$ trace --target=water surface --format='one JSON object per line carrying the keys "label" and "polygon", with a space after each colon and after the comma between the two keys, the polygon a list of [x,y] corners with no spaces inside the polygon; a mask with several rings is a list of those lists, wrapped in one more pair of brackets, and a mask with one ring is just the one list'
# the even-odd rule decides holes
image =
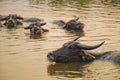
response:
{"label": "water surface", "polygon": [[[7,15],[12,13],[21,15],[22,16],[26,18],[35,17],[37,17],[43,19],[48,23],[43,27],[50,30],[50,32],[45,34],[40,38],[38,39],[30,38],[29,33],[29,31],[25,31],[22,26],[19,28],[14,30],[10,30],[3,28],[0,32],[0,80],[54,80],[120,80],[120,67],[110,62],[97,60],[91,63],[87,64],[74,63],[68,64],[59,64],[49,63],[49,62],[46,57],[47,53],[56,49],[62,46],[62,44],[68,41],[70,41],[77,37],[78,35],[82,37],[78,40],[78,41],[85,44],[93,45],[98,43],[102,41],[106,41],[106,43],[101,47],[95,50],[90,51],[92,52],[101,53],[107,51],[116,51],[120,52],[120,5],[118,4],[103,2],[101,2],[97,0],[77,0],[70,0],[36,0],[0,0],[0,14],[3,15]],[[73,19],[74,14],[75,15],[80,17],[80,21],[84,23],[85,27],[84,32],[80,33],[71,33],[61,29],[56,25],[51,24],[55,20],[63,20],[67,22],[68,20]],[[29,25],[29,23],[24,23],[24,27],[25,26]]]}

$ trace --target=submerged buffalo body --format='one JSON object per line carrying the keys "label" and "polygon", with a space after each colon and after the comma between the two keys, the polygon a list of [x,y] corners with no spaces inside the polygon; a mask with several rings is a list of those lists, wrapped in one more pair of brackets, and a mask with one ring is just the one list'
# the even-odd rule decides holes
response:
{"label": "submerged buffalo body", "polygon": [[94,46],[90,46],[86,45],[76,42],[67,42],[69,43],[65,43],[61,48],[49,53],[48,53],[47,57],[49,61],[61,63],[77,62],[91,62],[96,59],[99,59],[112,61],[118,64],[120,64],[120,54],[114,55],[113,57],[113,52],[107,52],[100,54],[95,54],[85,51],[86,50],[90,50],[95,49],[103,45],[104,43],[105,42],[101,42],[101,43]]}
{"label": "submerged buffalo body", "polygon": [[43,19],[35,18],[27,18],[22,21],[24,22],[29,22],[34,23],[35,22],[39,22],[43,21]]}

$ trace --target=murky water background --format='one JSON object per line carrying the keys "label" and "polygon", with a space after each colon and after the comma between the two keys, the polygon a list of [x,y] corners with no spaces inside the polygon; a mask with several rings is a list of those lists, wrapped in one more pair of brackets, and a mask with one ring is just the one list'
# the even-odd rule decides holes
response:
{"label": "murky water background", "polygon": [[[13,13],[19,14],[20,15],[26,18],[35,17],[41,18],[45,20],[48,24],[43,27],[50,30],[51,31],[47,33],[42,36],[42,37],[38,39],[34,39],[30,38],[29,33],[29,31],[25,31],[22,27],[15,30],[11,30],[3,29],[0,32],[0,80],[120,80],[120,68],[119,66],[109,62],[97,60],[89,64],[72,63],[70,64],[59,64],[49,63],[49,62],[46,57],[47,53],[58,48],[62,46],[63,43],[73,40],[76,36],[81,35],[82,37],[78,40],[79,42],[92,45],[92,44],[96,44],[102,41],[106,41],[106,43],[101,47],[98,49],[90,51],[93,52],[99,52],[101,53],[107,51],[116,51],[120,52],[120,6],[118,3],[117,5],[110,3],[103,3],[98,0],[92,0],[90,1],[86,0],[82,2],[66,0],[63,1],[61,0],[11,0],[0,0],[0,14],[3,15],[7,15]],[[58,28],[58,26],[52,24],[52,21],[57,20],[63,20],[67,21],[73,18],[74,14],[75,15],[80,17],[80,21],[84,23],[85,24],[85,28],[83,33],[82,34],[76,33],[71,33],[64,30]],[[28,23],[24,23],[24,27],[28,25]]]}

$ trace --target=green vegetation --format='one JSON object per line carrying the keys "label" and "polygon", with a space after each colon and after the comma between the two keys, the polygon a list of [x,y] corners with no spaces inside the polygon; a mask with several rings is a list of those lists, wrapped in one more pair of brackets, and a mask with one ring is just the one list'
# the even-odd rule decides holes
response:
{"label": "green vegetation", "polygon": [[120,0],[103,0],[106,2],[118,4],[120,4]]}
{"label": "green vegetation", "polygon": [[[46,3],[50,5],[51,6],[69,6],[71,5],[76,6],[74,5],[80,6],[84,6],[88,5],[91,1],[95,3],[96,3],[97,0],[46,0],[48,1],[44,0],[29,0],[31,4],[35,4],[40,5],[38,4]],[[120,4],[120,0],[100,0],[101,2],[106,3],[119,4]]]}
{"label": "green vegetation", "polygon": [[81,6],[89,3],[91,0],[49,0],[49,4],[52,6],[56,6],[59,5],[60,7],[60,5],[64,6],[71,5],[81,5]]}

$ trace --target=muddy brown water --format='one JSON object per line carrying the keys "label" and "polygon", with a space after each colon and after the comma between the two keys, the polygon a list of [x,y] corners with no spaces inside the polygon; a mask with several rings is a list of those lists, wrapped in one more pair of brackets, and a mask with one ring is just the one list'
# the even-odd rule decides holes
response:
{"label": "muddy brown water", "polygon": [[[52,0],[0,0],[0,15],[7,15],[12,13],[21,15],[22,16],[26,18],[35,17],[37,17],[43,19],[47,22],[47,23],[48,24],[43,27],[50,30],[50,31],[42,36],[42,37],[37,39],[31,38],[30,39],[29,32],[29,31],[24,30],[22,25],[20,28],[16,29],[10,30],[3,28],[0,32],[0,80],[120,80],[120,66],[117,65],[113,63],[106,61],[97,60],[91,63],[87,64],[74,63],[66,64],[59,64],[51,63],[47,60],[46,56],[48,52],[52,51],[62,46],[64,42],[70,41],[77,37],[78,35],[82,37],[78,40],[78,41],[85,44],[93,45],[98,43],[102,41],[106,41],[104,45],[96,50],[92,50],[91,52],[101,53],[107,51],[116,51],[120,52],[120,6],[118,3],[117,5],[110,3],[102,3],[96,0],[90,1],[89,2],[77,3],[77,1],[63,3],[58,1]],[[83,33],[71,33],[61,29],[57,26],[52,24],[52,21],[57,20],[63,20],[67,21],[73,18],[74,14],[75,15],[80,17],[80,21],[84,23],[85,24],[85,28]],[[25,26],[29,25],[29,23],[24,23],[24,27]]]}

